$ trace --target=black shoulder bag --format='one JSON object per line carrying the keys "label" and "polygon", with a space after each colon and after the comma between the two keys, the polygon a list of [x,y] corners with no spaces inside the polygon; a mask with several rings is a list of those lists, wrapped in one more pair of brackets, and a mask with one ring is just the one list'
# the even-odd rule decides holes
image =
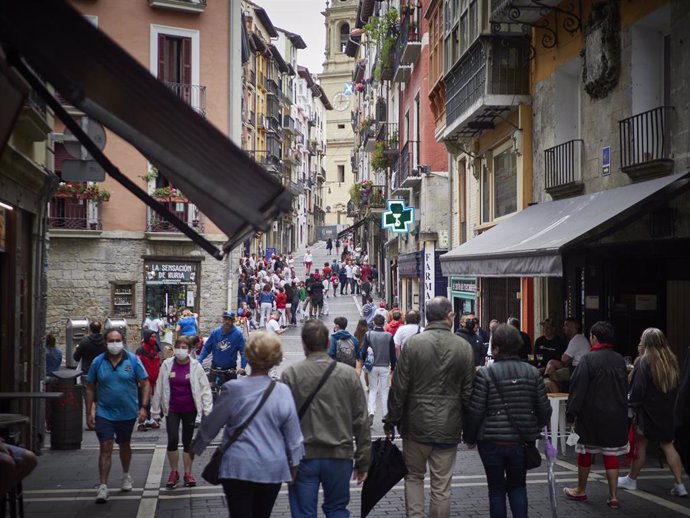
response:
{"label": "black shoulder bag", "polygon": [[542,458],[535,444],[535,440],[527,440],[519,427],[514,420],[503,397],[503,395],[499,384],[490,366],[488,369],[489,375],[496,389],[512,427],[517,431],[520,438],[524,443],[525,451],[526,469],[529,470],[539,467],[542,462]]}
{"label": "black shoulder bag", "polygon": [[315,389],[313,391],[301,406],[298,412],[298,415],[300,422],[303,417],[307,409],[313,400],[316,395],[323,386],[328,378],[336,367],[337,361],[332,361],[326,370]]}
{"label": "black shoulder bag", "polygon": [[249,425],[263,406],[275,387],[276,381],[271,379],[271,383],[265,391],[258,405],[249,417],[239,426],[234,430],[227,443],[220,446],[216,449],[207,465],[205,467],[202,473],[202,478],[214,486],[220,484],[219,472],[223,456],[228,449],[240,436]]}

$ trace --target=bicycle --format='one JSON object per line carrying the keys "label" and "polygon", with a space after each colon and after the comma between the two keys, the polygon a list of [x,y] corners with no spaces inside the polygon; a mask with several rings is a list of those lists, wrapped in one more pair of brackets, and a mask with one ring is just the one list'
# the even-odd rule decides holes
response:
{"label": "bicycle", "polygon": [[222,369],[211,367],[208,372],[208,378],[210,383],[213,401],[214,403],[220,394],[223,384],[228,381],[233,379],[237,379],[237,372],[236,368]]}

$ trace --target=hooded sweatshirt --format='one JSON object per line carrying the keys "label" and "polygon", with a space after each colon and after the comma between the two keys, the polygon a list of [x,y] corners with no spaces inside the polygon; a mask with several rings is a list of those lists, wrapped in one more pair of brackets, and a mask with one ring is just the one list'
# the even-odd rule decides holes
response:
{"label": "hooded sweatshirt", "polygon": [[78,362],[82,361],[82,371],[86,374],[89,370],[92,362],[97,356],[106,352],[106,347],[104,335],[100,333],[91,334],[82,339],[79,343],[73,354],[73,359]]}

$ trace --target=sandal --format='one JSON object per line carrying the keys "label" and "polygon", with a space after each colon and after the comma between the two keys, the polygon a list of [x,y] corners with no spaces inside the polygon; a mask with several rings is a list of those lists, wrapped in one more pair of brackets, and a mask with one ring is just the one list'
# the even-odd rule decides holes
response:
{"label": "sandal", "polygon": [[620,509],[620,505],[618,500],[616,499],[607,499],[607,505],[612,509],[616,510]]}
{"label": "sandal", "polygon": [[569,488],[565,488],[564,487],[563,492],[566,497],[571,500],[583,502],[587,500],[587,495],[585,494],[576,494],[574,489]]}

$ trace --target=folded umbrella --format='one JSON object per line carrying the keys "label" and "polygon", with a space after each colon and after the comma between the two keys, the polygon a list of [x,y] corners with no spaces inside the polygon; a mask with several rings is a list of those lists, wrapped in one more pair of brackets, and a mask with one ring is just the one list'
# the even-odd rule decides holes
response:
{"label": "folded umbrella", "polygon": [[557,457],[557,450],[552,443],[546,427],[543,430],[545,449],[545,454],[547,462],[547,474],[549,498],[552,512],[552,518],[557,518],[557,508],[556,485],[554,470],[555,461]]}
{"label": "folded umbrella", "polygon": [[361,517],[365,518],[373,508],[408,472],[401,452],[389,439],[378,439],[373,442],[371,452],[372,458],[367,477],[363,485],[361,497]]}

